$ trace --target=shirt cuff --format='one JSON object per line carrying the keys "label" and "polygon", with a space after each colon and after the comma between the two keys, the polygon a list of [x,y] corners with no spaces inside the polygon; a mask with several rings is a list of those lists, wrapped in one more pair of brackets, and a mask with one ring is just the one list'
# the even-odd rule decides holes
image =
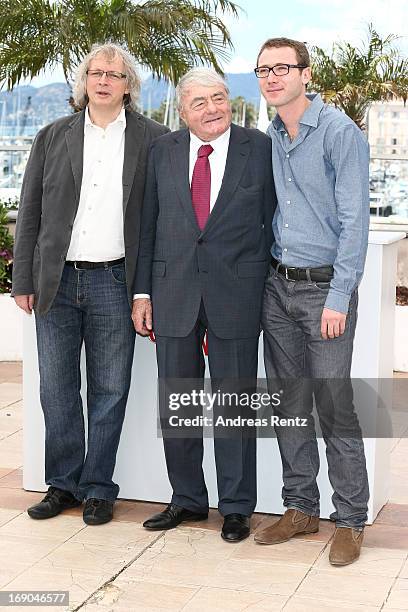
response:
{"label": "shirt cuff", "polygon": [[149,299],[150,301],[150,296],[151,295],[142,293],[138,293],[133,295],[133,300],[140,299],[144,298],[145,299]]}
{"label": "shirt cuff", "polygon": [[325,308],[328,308],[344,314],[348,313],[350,299],[351,295],[342,293],[334,289],[330,288],[325,302]]}

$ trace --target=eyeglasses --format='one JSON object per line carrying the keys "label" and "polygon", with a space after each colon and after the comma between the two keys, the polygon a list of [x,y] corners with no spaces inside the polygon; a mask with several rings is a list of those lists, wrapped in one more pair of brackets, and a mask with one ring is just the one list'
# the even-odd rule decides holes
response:
{"label": "eyeglasses", "polygon": [[289,72],[290,68],[294,68],[303,69],[307,67],[306,65],[281,64],[280,64],[277,64],[271,67],[265,66],[255,68],[254,71],[257,78],[265,78],[269,77],[271,70],[275,76],[286,76]]}
{"label": "eyeglasses", "polygon": [[106,74],[106,78],[111,81],[119,81],[127,77],[127,75],[120,72],[114,71],[91,70],[87,70],[86,73],[90,78],[100,79],[102,78],[104,74]]}

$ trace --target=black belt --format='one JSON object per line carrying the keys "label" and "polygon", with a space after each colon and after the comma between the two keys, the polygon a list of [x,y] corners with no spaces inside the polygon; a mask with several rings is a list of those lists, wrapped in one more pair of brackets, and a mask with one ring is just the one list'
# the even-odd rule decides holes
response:
{"label": "black belt", "polygon": [[104,268],[123,263],[125,261],[125,257],[110,261],[100,262],[78,261],[66,261],[65,264],[73,267],[76,269],[93,269]]}
{"label": "black belt", "polygon": [[328,266],[316,268],[305,268],[287,267],[271,256],[271,264],[274,269],[288,280],[296,281],[301,280],[310,280],[314,282],[329,282],[333,277],[333,266]]}

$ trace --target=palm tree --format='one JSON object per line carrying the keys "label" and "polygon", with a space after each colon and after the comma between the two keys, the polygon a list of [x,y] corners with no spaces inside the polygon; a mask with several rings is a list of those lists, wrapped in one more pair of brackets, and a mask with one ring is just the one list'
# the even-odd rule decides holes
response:
{"label": "palm tree", "polygon": [[148,0],[142,3],[131,0],[2,0],[0,4],[0,82],[11,88],[25,78],[32,78],[45,69],[52,69],[61,64],[68,84],[73,72],[93,43],[111,40],[125,45],[138,61],[153,72],[158,78],[164,77],[174,82],[187,70],[194,65],[210,63],[216,70],[221,71],[219,61],[228,58],[227,50],[233,48],[228,30],[220,18],[220,14],[238,15],[239,7],[229,0]]}
{"label": "palm tree", "polygon": [[401,58],[393,42],[398,38],[391,34],[382,39],[374,29],[371,23],[368,27],[368,43],[359,49],[346,42],[334,44],[332,54],[328,55],[320,47],[312,47],[312,76],[311,89],[320,93],[326,102],[331,103],[343,110],[361,129],[365,129],[365,119],[370,106],[373,101],[384,101],[394,98],[401,98],[406,102],[408,95],[408,62],[406,58]]}

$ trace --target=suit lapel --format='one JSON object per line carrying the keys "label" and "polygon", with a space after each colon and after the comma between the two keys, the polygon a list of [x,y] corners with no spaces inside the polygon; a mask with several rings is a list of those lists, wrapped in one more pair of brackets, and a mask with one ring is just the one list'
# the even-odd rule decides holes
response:
{"label": "suit lapel", "polygon": [[204,230],[206,232],[214,225],[225,208],[231,200],[236,189],[241,179],[245,167],[249,158],[250,150],[250,141],[244,128],[232,124],[224,176],[218,196]]}
{"label": "suit lapel", "polygon": [[196,231],[200,232],[196,219],[192,204],[189,180],[189,154],[190,140],[189,131],[186,129],[179,133],[175,137],[173,146],[169,150],[172,175],[175,184],[176,190],[185,212],[191,223]]}
{"label": "suit lapel", "polygon": [[84,131],[84,123],[85,111],[82,111],[74,116],[65,134],[66,143],[69,156],[75,185],[76,203],[78,205],[80,194],[82,181],[83,163]]}
{"label": "suit lapel", "polygon": [[124,156],[123,174],[122,178],[123,184],[123,211],[125,213],[138,162],[139,157],[145,137],[145,125],[138,114],[134,113],[126,112],[126,126],[125,133]]}

